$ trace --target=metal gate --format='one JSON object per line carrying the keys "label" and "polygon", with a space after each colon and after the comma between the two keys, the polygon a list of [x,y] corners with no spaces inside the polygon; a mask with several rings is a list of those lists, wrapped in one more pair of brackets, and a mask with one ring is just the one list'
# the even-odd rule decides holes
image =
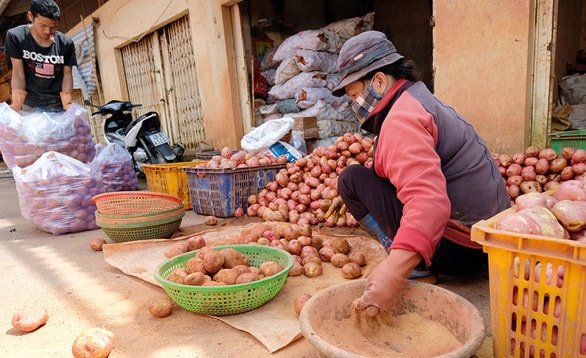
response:
{"label": "metal gate", "polygon": [[145,113],[149,111],[155,111],[159,113],[163,130],[168,133],[172,143],[179,142],[183,144],[187,150],[195,150],[199,142],[205,139],[205,130],[201,105],[201,100],[198,85],[191,33],[187,16],[186,16],[144,37],[139,41],[125,46],[121,50],[129,99],[134,103],[142,103],[138,113]]}

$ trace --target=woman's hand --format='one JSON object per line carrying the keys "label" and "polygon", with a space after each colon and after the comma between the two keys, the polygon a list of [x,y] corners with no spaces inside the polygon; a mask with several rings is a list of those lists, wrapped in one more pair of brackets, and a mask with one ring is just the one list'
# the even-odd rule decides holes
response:
{"label": "woman's hand", "polygon": [[408,277],[420,261],[421,257],[418,253],[399,249],[390,250],[389,256],[376,267],[368,277],[366,286],[362,296],[353,302],[353,308],[357,311],[365,310],[366,315],[370,317],[375,316],[381,312],[395,309],[398,305],[403,292],[407,284]]}

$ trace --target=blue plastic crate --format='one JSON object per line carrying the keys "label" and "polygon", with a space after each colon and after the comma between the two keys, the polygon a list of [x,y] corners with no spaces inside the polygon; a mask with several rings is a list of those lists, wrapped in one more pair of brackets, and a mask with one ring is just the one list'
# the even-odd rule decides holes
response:
{"label": "blue plastic crate", "polygon": [[266,186],[269,182],[274,181],[279,170],[286,167],[286,163],[259,167],[231,169],[213,169],[193,167],[183,167],[182,170],[186,172],[190,197],[192,204],[192,208],[197,214],[204,215],[212,215],[218,217],[225,218],[234,216],[235,209],[242,207],[245,211],[248,207],[247,199],[251,195],[256,194]]}

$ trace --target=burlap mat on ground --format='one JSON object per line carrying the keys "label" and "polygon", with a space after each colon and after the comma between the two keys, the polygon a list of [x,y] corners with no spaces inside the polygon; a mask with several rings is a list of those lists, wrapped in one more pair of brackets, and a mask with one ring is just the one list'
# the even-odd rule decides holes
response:
{"label": "burlap mat on ground", "polygon": [[[298,317],[293,308],[294,299],[300,294],[307,293],[313,295],[320,290],[337,283],[346,281],[339,269],[330,264],[323,262],[324,275],[314,278],[308,278],[304,276],[288,277],[281,291],[268,303],[254,310],[241,314],[226,316],[214,316],[218,319],[237,329],[247,332],[257,339],[272,353],[286,346],[302,336],[299,325]],[[160,287],[159,283],[154,279],[154,273],[158,266],[167,259],[165,253],[169,247],[178,241],[184,240],[196,234],[192,234],[172,239],[154,240],[145,240],[104,245],[103,252],[106,262],[125,273]],[[375,240],[362,236],[343,236],[349,243],[353,251],[361,252],[366,256],[367,264],[364,268],[362,277],[366,277],[378,263],[386,257],[383,247]],[[241,230],[253,224],[242,226],[230,226],[217,229],[206,230],[198,233],[204,237],[208,246],[214,246],[230,244],[234,243],[234,239],[238,237]],[[323,239],[342,235],[334,235],[314,228],[312,236],[321,236]]]}

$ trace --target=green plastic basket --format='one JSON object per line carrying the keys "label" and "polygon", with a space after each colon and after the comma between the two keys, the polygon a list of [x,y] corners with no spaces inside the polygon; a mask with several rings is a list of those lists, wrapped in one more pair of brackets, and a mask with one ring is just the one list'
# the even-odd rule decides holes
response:
{"label": "green plastic basket", "polygon": [[191,251],[164,261],[155,272],[155,278],[163,287],[169,296],[179,305],[185,309],[196,313],[214,315],[219,316],[237,314],[253,310],[270,301],[282,288],[293,265],[294,259],[288,252],[271,246],[246,244],[242,245],[225,245],[212,248],[218,250],[229,247],[233,248],[247,256],[250,266],[260,267],[263,262],[270,261],[278,262],[283,268],[279,273],[253,282],[222,286],[195,286],[178,284],[168,280],[170,273],[177,268],[186,268],[188,260],[195,256],[199,250]]}
{"label": "green plastic basket", "polygon": [[157,239],[168,239],[179,227],[186,212],[182,211],[179,214],[158,220],[144,221],[139,221],[131,223],[114,223],[110,221],[106,221],[100,220],[100,216],[96,211],[96,223],[109,238],[116,242],[124,242],[140,240]]}

